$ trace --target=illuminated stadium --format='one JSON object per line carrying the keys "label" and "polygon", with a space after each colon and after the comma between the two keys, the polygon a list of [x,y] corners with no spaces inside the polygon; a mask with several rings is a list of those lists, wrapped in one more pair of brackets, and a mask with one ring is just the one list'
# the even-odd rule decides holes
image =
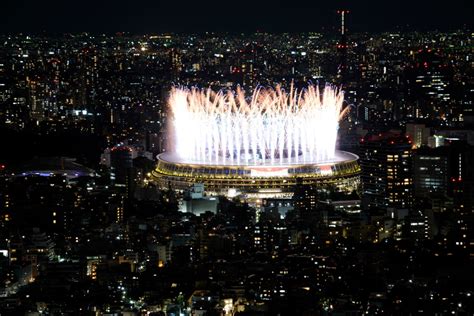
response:
{"label": "illuminated stadium", "polygon": [[154,179],[160,187],[184,190],[194,183],[204,183],[207,194],[222,194],[230,196],[241,194],[250,198],[271,197],[291,197],[297,183],[308,184],[323,188],[349,192],[358,189],[360,168],[357,161],[358,157],[354,154],[335,150],[339,120],[345,115],[346,109],[343,109],[343,92],[327,85],[321,93],[317,86],[310,85],[306,89],[298,90],[291,87],[288,92],[280,87],[256,89],[250,97],[246,97],[241,90],[214,93],[211,89],[203,90],[197,89],[175,88],[171,91],[169,100],[170,112],[169,131],[169,150],[159,155],[157,167],[152,174]]}

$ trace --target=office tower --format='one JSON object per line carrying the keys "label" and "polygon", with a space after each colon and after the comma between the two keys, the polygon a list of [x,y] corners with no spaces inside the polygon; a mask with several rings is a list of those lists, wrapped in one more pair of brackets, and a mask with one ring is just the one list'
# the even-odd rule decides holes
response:
{"label": "office tower", "polygon": [[425,147],[415,151],[413,158],[413,171],[414,193],[414,197],[427,197],[433,194],[436,194],[442,196],[446,196],[448,187],[448,156],[446,150],[441,147],[433,149]]}
{"label": "office tower", "polygon": [[361,139],[360,144],[360,163],[362,171],[361,179],[363,187],[364,196],[363,207],[367,209],[372,208],[386,209],[387,208],[409,208],[412,204],[412,145],[410,140],[406,136],[399,133],[391,132],[387,132],[373,135],[368,135]]}
{"label": "office tower", "polygon": [[123,185],[127,184],[127,179],[129,175],[130,170],[133,166],[132,155],[132,151],[129,147],[125,146],[115,146],[110,152],[110,160],[111,166],[115,174],[115,183]]}
{"label": "office tower", "polygon": [[448,119],[452,116],[458,116],[454,108],[450,106],[451,94],[450,82],[452,82],[452,72],[446,61],[438,54],[430,49],[425,50],[421,50],[414,54],[414,60],[412,66],[407,68],[408,98],[409,102],[414,102],[414,113],[411,114],[417,118],[433,118]]}
{"label": "office tower", "polygon": [[424,124],[408,123],[406,125],[406,134],[409,136],[414,148],[417,148],[422,146],[426,146],[428,143],[428,139],[430,136],[430,128],[426,127],[426,125]]}

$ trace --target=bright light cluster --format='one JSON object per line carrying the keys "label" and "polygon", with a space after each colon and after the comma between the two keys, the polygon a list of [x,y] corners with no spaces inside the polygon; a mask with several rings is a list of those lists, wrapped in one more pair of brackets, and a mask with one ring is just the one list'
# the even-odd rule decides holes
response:
{"label": "bright light cluster", "polygon": [[334,158],[338,126],[338,122],[345,112],[343,108],[343,92],[331,86],[326,86],[321,93],[318,86],[310,85],[305,89],[299,90],[291,86],[288,92],[278,86],[274,88],[257,88],[250,97],[246,97],[242,90],[214,92],[210,89],[184,88],[173,88],[170,94],[169,103],[172,115],[171,120],[172,138],[175,153],[182,159],[192,162],[204,163],[261,165],[262,164],[284,164],[327,161]]}

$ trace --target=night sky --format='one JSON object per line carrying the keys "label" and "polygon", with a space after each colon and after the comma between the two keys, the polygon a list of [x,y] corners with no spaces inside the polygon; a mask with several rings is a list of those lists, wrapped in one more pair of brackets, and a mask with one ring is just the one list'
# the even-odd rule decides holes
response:
{"label": "night sky", "polygon": [[337,24],[335,10],[339,8],[347,8],[351,10],[349,23],[350,31],[389,31],[398,29],[407,30],[450,30],[467,26],[472,28],[474,13],[472,0],[408,0],[388,1],[384,0],[322,1],[245,0],[239,1],[184,1],[174,0],[170,1],[120,0],[53,0],[49,1],[33,0],[8,0],[1,3],[2,18],[0,22],[0,32],[39,32],[56,33],[90,31],[95,32],[109,32],[126,31],[136,33],[168,31],[188,32],[199,31],[216,31],[249,32],[257,30],[274,32],[289,31],[331,31]]}

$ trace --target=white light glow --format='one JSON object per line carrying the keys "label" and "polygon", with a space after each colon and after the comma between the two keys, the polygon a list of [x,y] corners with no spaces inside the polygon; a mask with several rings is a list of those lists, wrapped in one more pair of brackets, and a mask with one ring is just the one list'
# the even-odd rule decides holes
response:
{"label": "white light glow", "polygon": [[346,111],[342,109],[343,103],[343,92],[331,86],[326,86],[321,94],[318,86],[312,85],[300,91],[291,86],[288,92],[278,86],[274,89],[270,88],[257,88],[248,99],[241,90],[214,93],[211,89],[183,88],[172,88],[169,101],[172,116],[170,125],[174,151],[181,159],[204,163],[240,164],[253,165],[327,161],[334,158],[338,126],[339,121]]}

